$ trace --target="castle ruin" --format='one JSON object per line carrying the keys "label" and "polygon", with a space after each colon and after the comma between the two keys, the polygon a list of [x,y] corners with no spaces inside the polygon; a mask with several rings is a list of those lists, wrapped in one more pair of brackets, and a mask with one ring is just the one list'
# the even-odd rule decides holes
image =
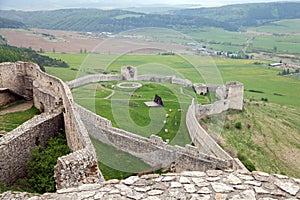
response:
{"label": "castle ruin", "polygon": [[[113,198],[122,199],[143,199],[152,197],[161,198],[169,197],[173,199],[180,198],[186,199],[213,198],[228,198],[243,199],[270,198],[279,196],[285,198],[300,197],[300,181],[280,175],[270,175],[260,172],[250,174],[246,171],[235,171],[233,159],[219,147],[200,125],[197,120],[197,116],[206,113],[218,113],[225,109],[242,109],[243,104],[243,84],[236,82],[227,83],[225,87],[217,87],[219,100],[211,105],[200,105],[192,102],[187,113],[187,124],[192,140],[203,147],[205,151],[190,145],[183,147],[169,145],[159,137],[152,135],[149,139],[112,127],[110,121],[97,115],[74,103],[72,95],[69,88],[76,87],[91,82],[96,82],[108,80],[123,80],[123,75],[92,75],[72,81],[67,85],[60,80],[41,71],[37,65],[32,63],[17,62],[0,64],[0,88],[8,94],[16,94],[26,99],[33,99],[35,106],[43,112],[41,115],[37,116],[0,138],[0,180],[9,185],[25,172],[25,164],[30,155],[30,151],[35,145],[36,140],[45,143],[51,136],[55,135],[60,128],[64,127],[71,153],[58,159],[55,169],[56,186],[59,192],[51,194],[37,195],[25,193],[9,192],[0,195],[0,199],[28,199],[34,196],[38,199],[63,199],[67,197],[74,199],[109,199]],[[141,177],[132,176],[120,182],[116,180],[105,182],[99,169],[95,150],[89,138],[89,134],[96,138],[142,159],[153,167],[161,160],[166,160],[164,168],[173,163],[177,174],[155,175],[145,175]],[[157,77],[142,75],[137,77],[138,80],[171,80],[175,77]],[[184,85],[190,82],[183,80],[174,82]],[[266,185],[272,186],[272,192]],[[137,188],[138,181],[142,188]],[[155,181],[157,186],[153,187]]]}

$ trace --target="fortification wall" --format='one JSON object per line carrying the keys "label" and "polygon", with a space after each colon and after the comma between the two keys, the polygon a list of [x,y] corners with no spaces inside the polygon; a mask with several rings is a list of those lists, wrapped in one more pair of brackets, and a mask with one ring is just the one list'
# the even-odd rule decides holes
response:
{"label": "fortification wall", "polygon": [[188,145],[185,148],[177,146],[172,146],[163,141],[160,137],[153,135],[149,138],[145,138],[123,130],[112,127],[110,121],[89,111],[86,109],[76,104],[77,111],[81,117],[83,122],[87,128],[88,131],[91,136],[105,143],[127,152],[141,159],[145,162],[154,167],[160,165],[165,168],[169,168],[171,164],[175,164],[176,171],[191,170],[222,169],[231,168],[232,163],[215,157],[200,153],[198,148]]}
{"label": "fortification wall", "polygon": [[137,79],[141,81],[159,82],[171,81],[173,77],[174,76],[159,76],[149,75],[145,74],[147,75],[138,75],[138,78]]}
{"label": "fortification wall", "polygon": [[244,91],[244,87],[242,83],[236,82],[230,82],[226,84],[227,96],[227,97],[229,100],[229,107],[230,109],[241,110],[243,109],[243,103]]}
{"label": "fortification wall", "polygon": [[0,107],[4,106],[8,104],[18,100],[21,99],[20,96],[17,95],[9,91],[8,89],[4,88],[0,88]]}
{"label": "fortification wall", "polygon": [[24,176],[26,171],[26,163],[31,156],[31,150],[38,145],[43,145],[44,147],[50,137],[55,137],[63,126],[63,118],[62,114],[58,113],[54,113],[52,114],[44,114],[36,116],[12,131],[4,135],[0,140],[0,177],[0,181],[8,185],[12,184],[20,177]]}
{"label": "fortification wall", "polygon": [[[70,154],[61,158],[55,170],[57,188],[60,189],[66,187],[73,187],[87,182],[92,183],[98,182],[102,176],[98,169],[97,160],[95,150],[89,138],[87,131],[84,126],[74,108],[72,95],[68,86],[59,79],[42,72],[36,64],[30,63],[18,62],[16,63],[4,63],[0,64],[1,83],[1,87],[5,87],[21,95],[26,95],[31,94],[34,100],[34,105],[42,111],[48,114],[54,112],[63,113],[64,119],[64,126],[68,144],[73,153]],[[69,181],[74,174],[85,173],[80,179]],[[22,151],[22,148],[26,148],[21,146],[17,151]],[[5,144],[10,141],[4,141]],[[15,137],[10,139],[15,140]]]}
{"label": "fortification wall", "polygon": [[211,154],[215,156],[224,160],[230,161],[234,160],[215,142],[216,141],[212,138],[211,138],[209,134],[202,128],[197,119],[196,112],[196,106],[194,103],[194,98],[192,102],[192,103],[189,107],[186,116],[186,123],[190,136],[192,140],[196,146],[203,149],[205,153]]}
{"label": "fortification wall", "polygon": [[197,119],[199,119],[203,116],[211,115],[215,114],[219,114],[229,109],[229,105],[228,100],[220,100],[210,104],[206,104],[204,105],[200,104],[196,104],[195,107],[196,112],[195,114]]}
{"label": "fortification wall", "polygon": [[122,76],[120,75],[116,75],[106,74],[108,75],[102,74],[97,74],[95,75],[89,75],[73,80],[69,82],[67,82],[67,84],[69,87],[70,88],[79,87],[86,84],[90,83],[94,83],[102,81],[113,81],[122,80]]}

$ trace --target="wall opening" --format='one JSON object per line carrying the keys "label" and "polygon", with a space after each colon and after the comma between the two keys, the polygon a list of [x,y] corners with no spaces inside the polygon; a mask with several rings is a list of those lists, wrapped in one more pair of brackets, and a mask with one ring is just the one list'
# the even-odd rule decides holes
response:
{"label": "wall opening", "polygon": [[44,105],[41,101],[40,103],[40,105],[39,109],[41,113],[44,113],[45,109]]}

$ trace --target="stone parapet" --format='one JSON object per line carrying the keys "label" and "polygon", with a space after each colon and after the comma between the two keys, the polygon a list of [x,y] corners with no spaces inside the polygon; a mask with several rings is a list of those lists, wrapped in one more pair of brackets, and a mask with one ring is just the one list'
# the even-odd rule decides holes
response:
{"label": "stone parapet", "polygon": [[0,200],[11,200],[9,199],[22,200],[32,199],[36,200],[57,199],[70,199],[83,200],[87,199],[94,200],[107,200],[116,199],[120,200],[131,199],[141,200],[164,199],[177,200],[175,199],[205,200],[218,199],[241,200],[295,200],[300,198],[300,179],[291,178],[281,175],[274,174],[272,175],[261,172],[257,172],[249,173],[241,171],[231,171],[209,170],[204,172],[198,171],[183,172],[176,174],[172,173],[160,175],[156,174],[144,175],[140,177],[136,176],[132,176],[124,180],[111,180],[98,184],[87,184],[72,188],[59,190],[55,193],[49,193],[41,195],[16,192],[6,192],[0,195]]}

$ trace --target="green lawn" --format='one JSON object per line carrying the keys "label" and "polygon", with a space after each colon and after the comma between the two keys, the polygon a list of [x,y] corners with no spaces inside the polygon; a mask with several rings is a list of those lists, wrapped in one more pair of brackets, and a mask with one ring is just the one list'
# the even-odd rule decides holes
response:
{"label": "green lawn", "polygon": [[10,132],[11,131],[17,127],[22,124],[36,115],[40,114],[39,110],[34,107],[33,107],[29,109],[28,110],[11,113],[0,115],[0,131]]}
{"label": "green lawn", "polygon": [[95,148],[99,163],[99,167],[103,175],[106,180],[111,179],[122,179],[149,169],[150,167],[149,165],[145,163],[140,159],[130,154],[123,151],[117,149],[109,145],[99,141],[91,137],[91,140]]}
{"label": "green lawn", "polygon": [[[89,84],[72,90],[76,102],[90,110],[112,121],[113,126],[138,134],[145,137],[149,137],[152,133],[161,136],[165,140],[169,140],[171,144],[184,145],[191,142],[184,122],[187,109],[191,102],[193,95],[200,103],[210,103],[209,97],[205,97],[195,94],[191,88],[182,87],[168,83],[154,83],[140,82],[144,85],[135,91],[123,90],[115,88],[113,96],[108,99],[104,98],[104,96],[99,97],[103,89],[105,90],[110,88],[117,83],[115,82],[103,82],[96,84]],[[164,103],[164,107],[152,108],[147,107],[144,103],[146,101],[153,101],[155,93],[162,97]],[[163,124],[164,120],[166,120],[166,124]],[[178,111],[182,108],[182,112]],[[165,131],[167,129],[167,134]]]}

